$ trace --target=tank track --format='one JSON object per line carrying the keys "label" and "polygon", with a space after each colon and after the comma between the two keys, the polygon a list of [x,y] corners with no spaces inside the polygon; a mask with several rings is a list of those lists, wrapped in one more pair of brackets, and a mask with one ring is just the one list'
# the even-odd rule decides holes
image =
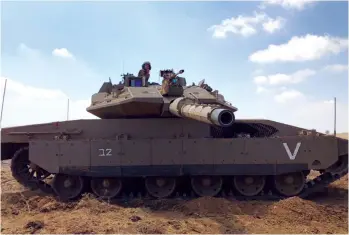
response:
{"label": "tank track", "polygon": [[[325,170],[318,176],[311,180],[307,181],[303,189],[296,197],[304,198],[304,199],[324,190],[329,185],[345,176],[348,172],[348,156],[344,155],[339,159],[344,162],[341,170],[334,171],[329,169]],[[23,152],[28,150],[28,147],[22,147],[15,153],[11,163],[11,169],[13,177],[23,186],[31,190],[38,190],[38,189],[47,194],[57,195],[51,185],[43,181],[33,177],[29,178],[18,170],[18,164],[22,164],[26,159],[23,156]],[[231,190],[225,190],[224,187],[216,197],[238,200],[280,200],[290,198],[286,196],[282,196],[277,193],[271,188],[267,191],[263,191],[256,196],[243,196],[237,195]],[[148,201],[159,200],[150,196],[146,193],[142,192],[142,190],[132,190],[128,193],[127,191],[123,193],[111,201],[129,201],[136,198]],[[174,192],[172,197],[186,200],[200,197],[201,196],[196,196],[192,189],[188,193],[178,192]],[[61,200],[68,201],[62,198],[57,198]],[[265,188],[270,188],[267,184]]]}
{"label": "tank track", "polygon": [[19,183],[25,187],[33,191],[40,189],[42,191],[46,193],[53,193],[52,187],[48,184],[42,180],[38,180],[32,176],[32,177],[27,178],[25,177],[28,173],[30,177],[30,172],[22,169],[18,168],[19,165],[29,165],[29,161],[26,155],[26,157],[22,157],[22,154],[26,151],[28,151],[28,147],[22,147],[17,150],[14,155],[11,161],[11,169],[12,175],[17,181]]}

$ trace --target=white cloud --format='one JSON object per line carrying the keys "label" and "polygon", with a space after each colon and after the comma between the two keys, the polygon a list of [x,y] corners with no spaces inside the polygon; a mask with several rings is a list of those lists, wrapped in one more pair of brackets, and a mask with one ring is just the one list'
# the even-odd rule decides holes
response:
{"label": "white cloud", "polygon": [[269,83],[268,82],[268,78],[265,76],[256,76],[258,77],[254,77],[254,83],[258,85],[265,84]]}
{"label": "white cloud", "polygon": [[68,58],[74,58],[74,56],[65,48],[61,48],[59,49],[57,48],[52,51],[52,55],[59,57]]}
{"label": "white cloud", "polygon": [[265,0],[260,6],[261,9],[265,9],[267,5],[279,5],[286,9],[292,9],[301,10],[305,9],[305,5],[309,5],[315,1],[313,0]]}
{"label": "white cloud", "polygon": [[319,59],[324,56],[332,54],[338,54],[348,48],[348,39],[336,37],[326,36],[319,36],[307,34],[306,36],[302,36],[300,37],[296,36],[291,38],[287,43],[279,45],[269,45],[267,49],[258,51],[254,53],[249,56],[249,60],[253,62],[260,63],[286,62],[288,61],[295,62],[315,60]]}
{"label": "white cloud", "polygon": [[[3,93],[5,79],[7,79],[5,100],[4,105],[3,118],[1,126],[4,127],[48,122],[59,121],[65,121],[67,117],[67,108],[68,96],[63,92],[57,89],[48,89],[30,86],[8,78],[0,77],[1,88],[1,93]],[[69,100],[69,119],[93,119],[97,118],[85,110],[90,104],[90,99],[83,99],[79,100]]]}
{"label": "white cloud", "polygon": [[[82,60],[58,60],[49,55],[48,56],[35,49],[30,48],[24,44],[20,44],[16,54],[11,56],[7,55],[2,55],[2,75],[0,78],[0,86],[1,100],[4,87],[4,82],[7,78],[6,92],[3,115],[2,127],[42,123],[56,121],[65,121],[67,117],[67,102],[69,97],[70,104],[69,119],[91,119],[97,118],[85,110],[90,104],[90,98],[93,93],[97,92],[104,80],[101,76],[95,73]],[[82,85],[78,77],[82,77],[89,82]]]}
{"label": "white cloud", "polygon": [[276,19],[268,18],[267,22],[264,22],[262,25],[264,30],[270,33],[274,33],[276,30],[280,30],[284,25],[286,21],[284,18],[278,17]]}
{"label": "white cloud", "polygon": [[[333,102],[313,101],[305,100],[302,104],[294,107],[288,107],[293,109],[293,112],[289,114],[293,121],[292,122],[297,125],[301,125],[310,129],[313,128],[319,131],[324,132],[329,129],[332,133],[333,128],[334,118],[334,107]],[[337,114],[337,132],[348,132],[348,105],[340,102],[337,102],[336,110]]]}
{"label": "white cloud", "polygon": [[266,87],[258,86],[257,88],[257,92],[256,90],[257,94],[268,92],[268,89],[264,88]]}
{"label": "white cloud", "polygon": [[326,104],[334,104],[334,100],[327,100],[323,102]]}
{"label": "white cloud", "polygon": [[260,13],[254,12],[254,16],[246,16],[240,15],[237,17],[231,17],[233,18],[223,20],[220,25],[214,25],[207,29],[210,31],[213,31],[213,37],[218,38],[225,38],[229,32],[247,37],[256,34],[258,30],[258,28],[262,23],[263,29],[267,32],[272,33],[276,30],[282,28],[285,22],[285,19],[278,17],[277,19],[273,19],[269,17],[264,13]]}
{"label": "white cloud", "polygon": [[348,65],[340,64],[335,64],[331,65],[328,65],[324,67],[324,70],[327,71],[338,73],[340,73],[348,70]]}
{"label": "white cloud", "polygon": [[44,100],[49,100],[53,99],[66,98],[67,100],[67,96],[64,93],[59,90],[55,89],[46,89],[29,86],[27,86],[19,82],[13,81],[14,80],[8,78],[2,77],[0,77],[1,84],[2,83],[4,83],[7,78],[7,80],[6,92],[14,92],[25,97],[29,97],[34,99],[41,98]]}
{"label": "white cloud", "polygon": [[279,94],[274,96],[275,101],[279,103],[284,103],[292,101],[297,100],[304,97],[304,95],[300,92],[296,90],[286,90]]}
{"label": "white cloud", "polygon": [[300,70],[290,75],[282,74],[277,74],[269,76],[269,81],[270,85],[293,84],[299,83],[305,80],[309,77],[315,75],[316,73],[315,71],[308,69],[304,69],[306,70]]}
{"label": "white cloud", "polygon": [[[261,115],[268,119],[307,129],[316,129],[317,131],[324,132],[327,130],[333,130],[334,110],[333,100],[329,96],[328,100],[317,99],[293,89],[282,89],[282,90],[275,88],[273,92],[263,93],[266,94],[257,101],[262,108]],[[342,100],[337,99],[337,104],[336,108],[337,112],[337,132],[348,132],[348,105],[346,99]]]}
{"label": "white cloud", "polygon": [[281,73],[265,76],[258,76],[254,78],[254,80],[255,84],[260,85],[262,84],[267,85],[265,84],[274,85],[295,84],[302,82],[311,76],[315,75],[316,73],[314,70],[306,69],[303,70],[299,70],[292,74],[281,74]]}
{"label": "white cloud", "polygon": [[[275,120],[292,125],[304,128],[311,129],[316,129],[316,130],[324,133],[327,130],[333,131],[334,115],[334,108],[333,103],[319,100],[314,101],[305,96],[299,97],[293,102],[288,102],[287,105],[285,103],[276,103],[274,107],[272,108],[276,111],[270,110],[266,117],[270,118],[272,116],[276,116],[278,112],[283,112],[288,115],[283,115],[281,119],[277,119]],[[348,132],[348,104],[337,101],[337,105],[336,109],[337,113],[337,132]]]}

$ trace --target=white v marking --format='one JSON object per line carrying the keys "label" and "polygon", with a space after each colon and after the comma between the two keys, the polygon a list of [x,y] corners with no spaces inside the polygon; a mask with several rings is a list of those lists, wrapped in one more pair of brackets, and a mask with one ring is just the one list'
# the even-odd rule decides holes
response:
{"label": "white v marking", "polygon": [[301,142],[298,142],[295,149],[293,155],[291,152],[287,144],[288,143],[283,143],[283,145],[290,160],[294,160],[296,157],[298,152],[301,145]]}

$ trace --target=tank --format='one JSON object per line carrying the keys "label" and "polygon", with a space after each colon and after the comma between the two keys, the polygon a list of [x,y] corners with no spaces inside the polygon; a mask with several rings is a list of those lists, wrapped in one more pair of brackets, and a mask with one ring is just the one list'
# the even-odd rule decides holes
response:
{"label": "tank", "polygon": [[[11,159],[11,169],[13,177],[20,183],[32,190],[40,189],[45,192],[53,194],[63,200],[74,200],[87,191],[103,199],[143,197],[157,199],[173,197],[191,197],[211,196],[232,197],[238,199],[280,199],[296,196],[305,198],[323,189],[333,182],[346,175],[348,171],[348,141],[334,136],[270,120],[258,119],[239,119],[237,108],[225,100],[224,96],[203,81],[187,86],[185,77],[178,76],[185,71],[161,70],[162,84],[147,82],[145,78],[135,76],[131,74],[123,74],[119,84],[112,84],[111,80],[103,84],[98,92],[91,97],[91,104],[86,110],[100,119],[76,120],[3,128],[1,132],[1,160]],[[310,171],[316,171],[320,174],[314,179],[308,178]]]}

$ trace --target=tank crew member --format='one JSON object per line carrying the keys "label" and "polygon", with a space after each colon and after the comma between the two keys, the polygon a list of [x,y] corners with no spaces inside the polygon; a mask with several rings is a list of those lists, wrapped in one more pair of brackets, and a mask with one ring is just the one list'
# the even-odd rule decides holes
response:
{"label": "tank crew member", "polygon": [[178,75],[183,73],[184,71],[185,70],[181,70],[177,73],[174,73],[173,70],[165,70],[160,72],[160,76],[163,77],[162,84],[161,92],[159,92],[163,95],[166,95],[168,93],[170,84],[171,83],[171,79],[173,79]]}
{"label": "tank crew member", "polygon": [[174,74],[172,70],[162,70],[164,71],[160,71],[160,76],[163,78],[162,83],[161,92],[159,92],[163,95],[166,95],[168,93],[169,87],[170,79],[174,77]]}
{"label": "tank crew member", "polygon": [[138,76],[139,77],[145,77],[146,82],[148,82],[150,76],[151,64],[151,63],[147,61],[146,63],[145,61],[142,65],[142,69],[139,71]]}

